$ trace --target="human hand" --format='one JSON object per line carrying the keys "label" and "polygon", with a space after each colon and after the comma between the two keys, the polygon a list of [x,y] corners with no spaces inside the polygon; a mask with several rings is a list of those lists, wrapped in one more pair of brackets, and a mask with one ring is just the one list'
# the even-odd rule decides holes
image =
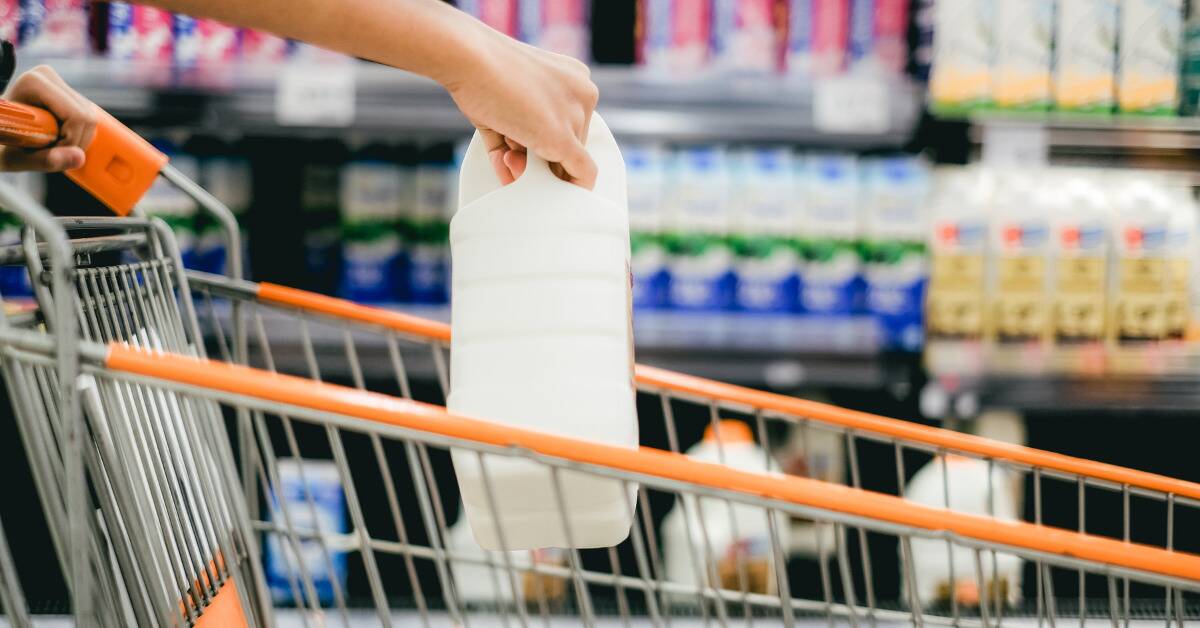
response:
{"label": "human hand", "polygon": [[589,123],[599,95],[587,66],[575,59],[541,50],[516,41],[484,27],[480,32],[475,63],[468,63],[443,82],[460,109],[480,132],[498,176],[503,184],[511,183],[524,172],[528,150],[546,160],[560,178],[589,189],[595,186],[597,167],[585,147]]}
{"label": "human hand", "polygon": [[10,85],[4,97],[11,101],[48,109],[59,122],[59,139],[52,147],[34,150],[11,147],[0,147],[0,171],[30,171],[57,172],[81,167],[85,160],[84,150],[93,139],[97,122],[96,106],[74,90],[49,66],[41,65],[18,76]]}

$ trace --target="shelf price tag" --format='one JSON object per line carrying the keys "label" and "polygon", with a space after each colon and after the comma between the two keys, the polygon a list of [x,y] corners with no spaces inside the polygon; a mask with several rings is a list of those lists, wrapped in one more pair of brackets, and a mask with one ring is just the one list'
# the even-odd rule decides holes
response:
{"label": "shelf price tag", "polygon": [[1048,144],[1046,128],[1039,123],[1025,124],[992,124],[982,123],[982,161],[989,165],[1004,167],[1020,166],[1025,167],[1036,167],[1047,164]]}
{"label": "shelf price tag", "polygon": [[841,77],[821,80],[814,84],[813,109],[813,126],[819,133],[874,134],[887,132],[891,127],[888,104],[890,97],[885,81],[862,77]]}
{"label": "shelf price tag", "polygon": [[286,126],[314,126],[345,127],[353,123],[355,115],[356,84],[353,63],[323,65],[289,64],[283,68],[279,75],[275,103],[275,113],[278,124]]}

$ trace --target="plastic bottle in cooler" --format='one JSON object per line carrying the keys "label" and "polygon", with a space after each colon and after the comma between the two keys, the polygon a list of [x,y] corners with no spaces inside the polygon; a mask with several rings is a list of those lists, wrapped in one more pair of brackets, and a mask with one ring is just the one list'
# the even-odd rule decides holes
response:
{"label": "plastic bottle in cooler", "polygon": [[873,160],[865,164],[862,190],[865,219],[863,250],[865,265],[866,310],[878,318],[887,347],[910,351],[919,350],[923,341],[923,314],[928,272],[927,234],[929,222],[927,212],[929,184],[927,166],[914,157],[893,157]]}
{"label": "plastic bottle in cooler", "polygon": [[[448,550],[458,556],[451,563],[458,600],[467,604],[496,604],[558,602],[564,598],[568,587],[567,578],[544,575],[528,570],[533,565],[563,568],[566,564],[565,551],[560,549],[545,549],[507,552],[507,562],[515,571],[516,596],[514,592],[513,580],[505,567],[505,556],[502,552],[483,550],[473,537],[470,525],[465,514],[461,514],[451,527],[446,541]],[[495,567],[482,563],[491,560]]]}
{"label": "plastic bottle in cooler", "polygon": [[1041,191],[1038,204],[1053,219],[1052,248],[1053,252],[1052,289],[1053,300],[1052,331],[1055,342],[1085,342],[1102,340],[1106,335],[1110,236],[1112,217],[1108,198],[1095,179],[1074,173],[1060,181],[1048,180],[1049,188]]}
{"label": "plastic bottle in cooler", "polygon": [[631,247],[631,261],[633,304],[635,308],[654,309],[664,307],[667,303],[668,276],[666,253],[663,242],[663,222],[666,181],[667,153],[660,145],[625,145],[623,152],[627,168]]}
{"label": "plastic bottle in cooler", "polygon": [[405,217],[407,299],[412,302],[439,304],[448,301],[449,229],[449,218],[452,213],[452,179],[456,175],[453,144],[443,143],[429,146],[422,150],[415,174],[415,201],[412,212]]}
{"label": "plastic bottle in cooler", "polygon": [[343,167],[340,184],[340,203],[342,214],[342,268],[340,292],[345,299],[366,302],[386,302],[398,300],[398,274],[401,266],[402,244],[399,225],[405,193],[413,191],[411,185],[406,186],[404,167],[393,150],[381,144],[370,144],[355,153],[354,158]]}
{"label": "plastic bottle in cooler", "polygon": [[807,313],[842,316],[854,313],[861,305],[862,281],[862,267],[858,241],[860,227],[859,170],[855,155],[817,154],[810,156],[801,185],[804,211],[801,226],[801,248],[803,255],[800,273],[800,308]]}
{"label": "plastic bottle in cooler", "polygon": [[795,238],[797,196],[793,178],[792,156],[789,148],[755,148],[738,151],[733,156],[734,193],[730,196],[734,206],[732,246],[736,255],[735,264],[736,274],[735,305],[741,311],[783,313],[796,310],[799,258]]}
{"label": "plastic bottle in cooler", "polygon": [[[173,231],[184,265],[189,268],[195,268],[196,238],[195,226],[199,209],[195,201],[164,179],[158,178],[138,204],[139,208],[149,216],[161,218]],[[167,140],[159,140],[152,143],[161,151],[169,156],[172,165],[189,179],[199,180],[199,165],[195,156],[180,152],[176,144]]]}
{"label": "plastic bottle in cooler", "polygon": [[1167,261],[1172,199],[1160,179],[1145,175],[1134,175],[1115,182],[1115,226],[1113,237],[1115,255],[1110,304],[1113,329],[1116,338],[1121,341],[1162,340],[1167,334],[1166,300],[1168,284]]}
{"label": "plastic bottle in cooler", "polygon": [[1166,335],[1170,338],[1185,338],[1192,322],[1191,283],[1195,270],[1198,242],[1196,206],[1190,188],[1183,185],[1176,185],[1171,188],[1172,202],[1168,236],[1167,265],[1167,289],[1168,297],[1166,307],[1167,330]]}
{"label": "plastic bottle in cooler", "polygon": [[[682,495],[662,523],[663,555],[667,580],[696,586],[701,583],[697,576],[707,570],[709,555],[717,562],[716,569],[722,589],[741,589],[741,578],[745,576],[747,590],[752,593],[773,594],[777,589],[771,538],[774,532],[782,549],[789,546],[787,516],[776,510],[773,531],[768,511],[760,507],[732,504],[726,500]],[[686,451],[687,456],[698,461],[724,465],[738,470],[760,473],[777,472],[777,464],[755,442],[749,426],[737,420],[723,420],[718,423],[719,440],[709,425],[701,442]]]}
{"label": "plastic bottle in cooler", "polygon": [[984,333],[986,268],[988,247],[989,209],[993,183],[986,173],[976,170],[954,168],[937,171],[933,205],[933,218],[930,250],[931,254],[930,280],[926,303],[927,332],[930,337],[979,339]]}
{"label": "plastic bottle in cooler", "polygon": [[1046,340],[1050,332],[1050,216],[1033,200],[1039,183],[1030,172],[1008,172],[1003,174],[998,182],[992,208],[991,245],[993,257],[989,272],[988,293],[991,302],[988,318],[997,340],[1004,341]]}
{"label": "plastic bottle in cooler", "polygon": [[[600,169],[593,191],[557,179],[543,160],[531,155],[525,174],[512,185],[500,185],[478,134],[473,140],[462,162],[459,208],[451,223],[450,237],[453,260],[451,325],[453,336],[448,407],[455,412],[500,423],[631,448],[637,447],[638,433],[634,388],[628,217],[624,166],[617,145],[603,120],[593,116],[586,146]],[[562,471],[560,494],[547,468],[524,460],[484,456],[486,470],[472,452],[455,451],[453,457],[468,519],[478,543],[485,549],[527,549],[550,547],[596,547],[616,545],[628,535],[634,494],[623,490],[619,482]],[[482,473],[487,471],[499,520],[492,517]],[[561,494],[570,517],[570,535],[566,534],[557,503]],[[498,532],[502,527],[507,547],[502,548]]]}
{"label": "plastic bottle in cooler", "polygon": [[718,146],[697,146],[680,149],[674,156],[669,167],[669,197],[666,201],[667,210],[665,240],[668,251],[669,285],[669,304],[676,309],[707,312],[728,310],[732,304],[734,278],[732,253],[728,239],[731,225],[730,190],[730,175],[725,150]]}

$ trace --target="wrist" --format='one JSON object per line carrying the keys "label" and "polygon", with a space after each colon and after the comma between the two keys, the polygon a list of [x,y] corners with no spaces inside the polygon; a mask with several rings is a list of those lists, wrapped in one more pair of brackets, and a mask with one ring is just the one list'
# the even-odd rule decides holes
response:
{"label": "wrist", "polygon": [[451,91],[456,87],[469,80],[494,58],[496,53],[497,39],[504,39],[504,36],[464,13],[456,13],[455,17],[460,21],[443,32],[444,38],[438,45],[441,53],[433,56],[438,62],[428,70],[427,76]]}

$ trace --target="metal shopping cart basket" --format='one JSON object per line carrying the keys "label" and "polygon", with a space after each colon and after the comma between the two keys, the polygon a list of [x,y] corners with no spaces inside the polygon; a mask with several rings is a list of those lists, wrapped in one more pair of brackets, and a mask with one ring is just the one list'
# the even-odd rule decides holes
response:
{"label": "metal shopping cart basket", "polygon": [[[452,415],[437,405],[447,388],[447,325],[288,288],[185,271],[170,231],[158,220],[142,218],[56,218],[14,188],[0,185],[0,204],[28,225],[21,245],[0,249],[0,262],[26,265],[35,284],[36,308],[7,310],[0,320],[0,364],[56,554],[68,582],[77,622],[104,625],[497,625],[663,625],[843,623],[989,624],[1153,620],[1182,623],[1193,616],[1200,575],[1195,530],[1200,485],[640,366],[637,370],[643,430],[661,421],[661,446],[629,450]],[[555,481],[566,471],[610,478],[637,492],[629,538],[615,549],[485,553],[453,542],[458,510],[449,449],[475,452],[483,471],[494,457],[521,458],[543,466]],[[1002,482],[1021,477],[1031,494],[1029,512],[1018,518],[955,511],[950,467],[964,460],[984,466],[989,511]],[[772,472],[771,449],[789,432],[806,444],[835,437],[847,453],[848,486]],[[281,470],[290,460],[331,459],[350,523],[340,530],[323,523],[301,464],[298,507],[280,506]],[[679,455],[706,425],[723,453],[726,418],[746,423],[764,454],[763,471],[740,470]],[[106,117],[102,136],[139,146],[145,163],[224,220],[234,275],[239,248],[229,212]],[[19,571],[5,542],[0,545],[0,599],[11,624],[28,624]],[[949,584],[977,582],[977,600],[926,601],[916,583],[944,562]],[[914,466],[942,469],[943,504],[916,503],[902,493]],[[281,588],[296,608],[277,609],[261,565],[264,544],[290,556]],[[688,574],[669,574],[664,512],[679,508]],[[350,576],[319,592],[316,573],[349,554]],[[1123,520],[1088,523],[1087,504],[1115,500]],[[997,587],[1002,561],[1020,561],[1021,583]],[[53,121],[23,111],[14,126],[45,128]],[[571,516],[558,492],[558,523],[570,538]],[[761,539],[744,539],[736,531],[756,519]],[[720,526],[740,542],[720,547],[714,531]],[[810,559],[796,559],[799,538],[811,539]],[[129,210],[137,194],[117,203],[92,185],[101,198]],[[489,492],[489,509],[504,509],[503,500]],[[128,153],[88,156],[90,165]],[[4,142],[30,136],[0,130]],[[433,390],[422,384],[424,371],[434,375]],[[888,461],[883,475],[867,461]]]}

